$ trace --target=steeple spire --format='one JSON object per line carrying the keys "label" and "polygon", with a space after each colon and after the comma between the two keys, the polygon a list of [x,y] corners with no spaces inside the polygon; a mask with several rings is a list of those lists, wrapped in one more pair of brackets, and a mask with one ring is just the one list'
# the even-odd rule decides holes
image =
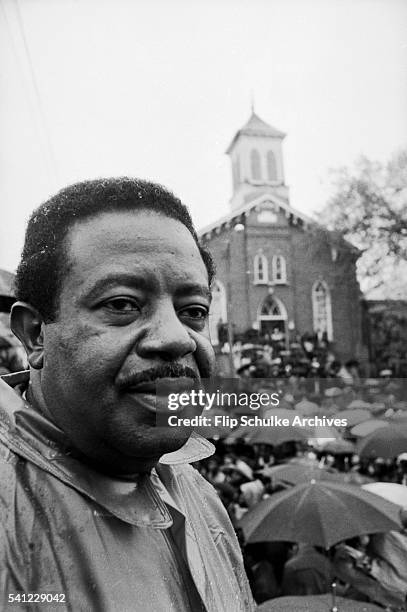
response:
{"label": "steeple spire", "polygon": [[255,102],[253,90],[251,90],[250,98],[251,100],[251,111],[253,115],[255,112]]}

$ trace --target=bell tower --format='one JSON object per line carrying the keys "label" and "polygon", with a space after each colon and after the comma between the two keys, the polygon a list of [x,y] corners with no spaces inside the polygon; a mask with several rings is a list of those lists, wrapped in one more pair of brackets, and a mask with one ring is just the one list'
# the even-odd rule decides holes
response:
{"label": "bell tower", "polygon": [[252,114],[248,121],[235,135],[226,152],[231,158],[233,193],[230,201],[231,209],[233,210],[263,194],[272,193],[288,202],[288,189],[285,184],[283,163],[282,144],[285,134],[263,121],[252,109]]}

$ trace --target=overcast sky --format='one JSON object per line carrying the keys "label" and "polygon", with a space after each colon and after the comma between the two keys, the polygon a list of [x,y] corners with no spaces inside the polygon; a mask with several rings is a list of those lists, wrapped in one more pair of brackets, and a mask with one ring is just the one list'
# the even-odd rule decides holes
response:
{"label": "overcast sky", "polygon": [[382,161],[407,144],[407,1],[393,0],[0,0],[0,129],[0,192],[3,215],[0,227],[0,267],[13,270],[18,262],[26,220],[31,210],[60,187],[83,178],[123,174],[153,179],[171,188],[188,204],[199,227],[226,213],[231,192],[231,174],[225,150],[234,134],[250,117],[250,98],[253,91],[256,111],[261,118],[287,133],[284,148],[286,177],[293,207],[308,213],[321,207],[328,197],[328,168],[352,164],[361,153]]}

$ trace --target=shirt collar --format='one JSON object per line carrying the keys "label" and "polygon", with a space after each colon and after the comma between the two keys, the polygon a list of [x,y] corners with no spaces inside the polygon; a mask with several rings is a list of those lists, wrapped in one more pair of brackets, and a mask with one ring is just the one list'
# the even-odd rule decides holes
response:
{"label": "shirt collar", "polygon": [[[30,406],[30,404],[0,379],[0,439],[13,451],[96,502],[116,517],[133,525],[148,525],[158,528],[168,528],[173,522],[166,505],[161,498],[149,475],[143,475],[138,478],[129,480],[116,478],[100,473],[85,465],[69,454],[69,444],[64,432]],[[214,445],[194,432],[180,450],[163,455],[160,460],[160,464],[171,466],[194,462],[210,456],[215,450]],[[29,373],[11,379],[13,375],[7,377],[7,382],[12,385],[16,380],[18,385],[28,383]]]}

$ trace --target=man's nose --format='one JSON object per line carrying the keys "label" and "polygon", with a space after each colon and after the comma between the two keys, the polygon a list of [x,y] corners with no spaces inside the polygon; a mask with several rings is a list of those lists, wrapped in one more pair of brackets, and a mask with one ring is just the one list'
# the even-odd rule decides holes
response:
{"label": "man's nose", "polygon": [[188,330],[180,320],[172,304],[163,304],[156,308],[154,314],[150,319],[147,327],[138,344],[137,351],[141,357],[148,358],[159,356],[167,361],[178,359],[194,352],[197,347],[195,341],[188,332]]}

